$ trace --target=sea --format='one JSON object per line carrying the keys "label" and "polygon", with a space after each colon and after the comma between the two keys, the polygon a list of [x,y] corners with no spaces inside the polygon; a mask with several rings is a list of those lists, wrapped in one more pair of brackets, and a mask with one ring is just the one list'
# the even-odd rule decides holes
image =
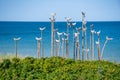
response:
{"label": "sea", "polygon": [[[37,42],[35,38],[40,36],[41,35],[39,27],[45,27],[47,28],[43,31],[43,35],[44,53],[44,57],[50,57],[51,55],[51,22],[38,22],[16,21],[0,21],[0,55],[7,55],[9,54],[14,56],[15,54],[15,43],[13,39],[14,38],[18,38],[18,37],[22,38],[18,41],[17,47],[18,45],[18,55],[24,57],[30,56],[31,57],[37,57]],[[88,42],[88,48],[90,48],[90,25],[92,24],[94,25],[93,28],[95,31],[101,31],[100,36],[100,50],[102,50],[102,48],[105,42],[107,36],[111,38],[113,38],[113,40],[107,42],[104,52],[103,57],[104,60],[107,60],[115,62],[120,62],[120,21],[98,21],[94,22],[90,21],[92,22],[87,22],[86,26],[87,28],[86,34]],[[69,34],[69,58],[73,58],[73,42],[72,44],[73,36],[73,32],[72,34],[73,29],[71,26],[69,29],[70,33]],[[67,29],[66,22],[55,22],[55,24],[54,28],[59,30],[57,31],[59,32],[66,32]],[[95,43],[98,39],[97,35],[95,33],[94,35],[94,50],[95,60],[98,60],[98,56],[97,47]],[[82,42],[82,32],[80,32],[80,55],[82,52],[81,48]],[[82,23],[80,22],[76,22],[76,26],[75,27],[77,28],[82,26]],[[60,56],[62,56],[61,51],[61,47],[60,50]],[[90,51],[88,54],[90,61]],[[58,39],[57,33],[56,35],[56,39]]]}

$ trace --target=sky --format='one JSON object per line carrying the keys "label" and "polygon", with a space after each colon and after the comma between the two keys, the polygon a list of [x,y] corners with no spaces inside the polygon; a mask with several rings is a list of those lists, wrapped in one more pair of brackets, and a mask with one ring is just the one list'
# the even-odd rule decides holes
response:
{"label": "sky", "polygon": [[81,13],[82,11],[86,13],[86,20],[89,21],[120,21],[120,0],[0,0],[0,21],[49,21],[49,17],[51,17],[50,13],[56,13],[56,21],[65,21],[64,17],[70,17],[74,20],[77,21],[81,21]]}

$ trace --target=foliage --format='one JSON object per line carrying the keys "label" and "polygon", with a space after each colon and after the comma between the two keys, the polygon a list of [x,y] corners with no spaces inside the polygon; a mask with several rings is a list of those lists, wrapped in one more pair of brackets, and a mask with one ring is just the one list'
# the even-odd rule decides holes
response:
{"label": "foliage", "polygon": [[38,59],[31,57],[27,57],[24,59],[15,58],[11,59],[13,60],[5,59],[0,63],[0,80],[120,80],[120,64],[116,64],[111,62],[105,61],[81,61],[79,60],[75,61],[72,59],[67,59],[59,57],[44,58]]}

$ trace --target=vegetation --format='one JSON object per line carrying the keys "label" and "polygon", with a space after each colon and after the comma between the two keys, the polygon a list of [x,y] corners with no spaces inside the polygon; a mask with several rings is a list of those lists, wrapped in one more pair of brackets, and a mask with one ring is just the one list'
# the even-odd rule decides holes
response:
{"label": "vegetation", "polygon": [[26,57],[25,59],[13,58],[12,60],[8,59],[4,59],[0,64],[0,80],[120,80],[120,64],[116,64],[111,62],[105,61],[75,61],[72,59],[67,59],[59,57],[44,58],[38,59],[31,57]]}

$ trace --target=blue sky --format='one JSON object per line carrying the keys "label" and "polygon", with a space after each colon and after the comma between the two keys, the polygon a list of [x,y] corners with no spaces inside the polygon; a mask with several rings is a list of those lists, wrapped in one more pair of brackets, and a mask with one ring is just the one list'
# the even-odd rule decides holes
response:
{"label": "blue sky", "polygon": [[57,14],[56,17],[57,21],[64,21],[64,17],[72,17],[74,21],[75,20],[80,21],[81,19],[81,13],[83,10],[86,14],[86,20],[89,21],[120,21],[120,0],[0,0],[0,21],[49,21],[50,13],[55,12]]}

